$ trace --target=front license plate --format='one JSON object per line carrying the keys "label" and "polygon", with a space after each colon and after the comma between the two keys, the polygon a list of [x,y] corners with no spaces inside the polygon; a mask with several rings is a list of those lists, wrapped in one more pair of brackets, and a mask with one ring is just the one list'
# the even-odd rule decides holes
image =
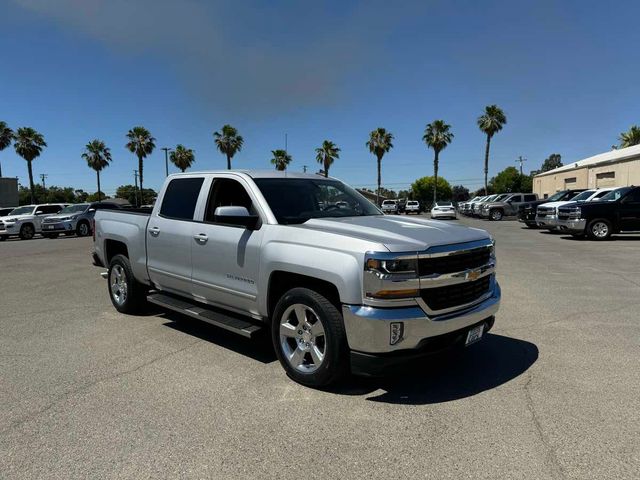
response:
{"label": "front license plate", "polygon": [[472,344],[480,340],[482,337],[484,329],[484,324],[477,326],[472,329],[468,331],[467,337],[465,342],[465,346],[471,345]]}
{"label": "front license plate", "polygon": [[53,229],[53,225],[45,225],[44,228],[47,229]]}

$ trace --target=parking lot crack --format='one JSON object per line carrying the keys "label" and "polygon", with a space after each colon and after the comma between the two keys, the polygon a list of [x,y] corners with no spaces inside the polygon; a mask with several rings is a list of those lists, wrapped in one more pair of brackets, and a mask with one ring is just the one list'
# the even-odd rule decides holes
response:
{"label": "parking lot crack", "polygon": [[28,414],[22,418],[12,422],[6,427],[0,430],[0,436],[28,422],[36,419],[66,401],[73,396],[80,394],[88,390],[97,385],[121,378],[134,373],[153,364],[180,353],[203,341],[204,340],[198,339],[181,348],[163,354],[156,357],[133,368],[127,370],[116,372],[112,374],[78,386],[60,395],[54,400],[42,408],[38,410]]}

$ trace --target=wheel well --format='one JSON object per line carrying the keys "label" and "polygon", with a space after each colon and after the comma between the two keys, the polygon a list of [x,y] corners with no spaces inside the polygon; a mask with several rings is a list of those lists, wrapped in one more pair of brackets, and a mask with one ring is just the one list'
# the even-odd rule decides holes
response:
{"label": "wheel well", "polygon": [[268,297],[268,312],[270,317],[280,298],[289,290],[293,288],[300,287],[311,289],[323,295],[340,310],[341,301],[337,287],[332,283],[312,277],[283,271],[276,271],[271,274],[269,282]]}
{"label": "wheel well", "polygon": [[121,254],[128,258],[128,250],[126,245],[122,242],[109,239],[105,241],[104,247],[105,251],[105,258],[107,266],[115,255]]}
{"label": "wheel well", "polygon": [[35,226],[32,222],[28,221],[29,222],[24,222],[20,227],[20,231],[23,227],[27,226],[31,226],[35,231]]}

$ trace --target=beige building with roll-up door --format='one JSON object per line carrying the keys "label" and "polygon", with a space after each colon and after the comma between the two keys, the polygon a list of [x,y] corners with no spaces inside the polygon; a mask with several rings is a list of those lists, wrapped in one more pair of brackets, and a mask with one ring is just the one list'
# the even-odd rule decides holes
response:
{"label": "beige building with roll-up door", "polygon": [[536,175],[533,180],[533,191],[541,198],[546,198],[558,191],[569,189],[581,189],[611,187],[619,187],[633,185],[640,185],[640,145],[614,150],[568,164],[553,170]]}

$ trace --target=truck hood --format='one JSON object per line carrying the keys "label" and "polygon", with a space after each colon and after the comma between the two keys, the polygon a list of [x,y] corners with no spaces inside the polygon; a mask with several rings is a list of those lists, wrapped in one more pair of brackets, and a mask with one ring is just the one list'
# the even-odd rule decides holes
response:
{"label": "truck hood", "polygon": [[567,201],[548,202],[543,205],[546,208],[554,208],[566,205],[570,203],[578,203],[571,200]]}
{"label": "truck hood", "polygon": [[353,237],[382,244],[392,252],[415,251],[422,251],[436,245],[455,244],[492,238],[486,231],[455,224],[445,223],[441,221],[424,220],[420,219],[382,215],[371,216],[313,219],[296,226],[304,229],[315,230]]}

